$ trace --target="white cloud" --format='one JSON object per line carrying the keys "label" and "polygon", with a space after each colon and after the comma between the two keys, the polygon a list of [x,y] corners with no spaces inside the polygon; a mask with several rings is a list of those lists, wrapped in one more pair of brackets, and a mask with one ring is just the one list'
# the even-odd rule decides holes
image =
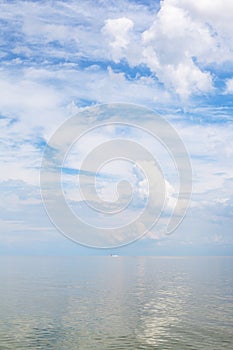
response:
{"label": "white cloud", "polygon": [[212,78],[210,73],[201,70],[194,62],[194,58],[201,60],[209,51],[213,45],[213,39],[205,23],[193,19],[186,9],[173,4],[169,1],[164,1],[158,14],[154,22],[149,29],[142,34],[143,44],[143,52],[144,60],[159,79],[171,91],[173,91],[184,98],[188,97],[193,94],[200,94],[212,91]]}
{"label": "white cloud", "polygon": [[233,94],[233,78],[229,79],[227,79],[226,82],[226,86],[225,93],[228,94]]}
{"label": "white cloud", "polygon": [[128,46],[130,42],[130,30],[133,29],[133,25],[134,27],[133,21],[128,18],[124,17],[116,19],[109,19],[105,20],[105,24],[103,28],[103,32],[107,37],[108,35],[110,43],[109,44],[112,49],[112,57],[114,61],[119,62],[120,58],[124,57],[124,53]]}
{"label": "white cloud", "polygon": [[[210,66],[219,65],[232,61],[232,23],[231,18],[227,13],[226,8],[231,13],[232,6],[230,1],[215,1],[213,5],[209,5],[208,1],[199,2],[176,0],[166,0],[161,3],[161,8],[154,16],[154,21],[145,29],[141,33],[136,30],[137,22],[131,30],[130,41],[128,35],[128,28],[125,23],[121,31],[122,37],[119,35],[119,41],[115,40],[110,46],[113,59],[117,61],[125,57],[132,66],[139,64],[146,64],[169,92],[178,94],[183,100],[190,96],[214,92],[214,74],[209,70]],[[108,30],[113,36],[118,34],[117,29],[113,26],[116,20],[109,19],[108,26]],[[128,17],[124,20],[132,21]],[[106,29],[102,32],[106,35]],[[117,49],[115,53],[115,44]],[[125,44],[120,45],[121,42]]]}

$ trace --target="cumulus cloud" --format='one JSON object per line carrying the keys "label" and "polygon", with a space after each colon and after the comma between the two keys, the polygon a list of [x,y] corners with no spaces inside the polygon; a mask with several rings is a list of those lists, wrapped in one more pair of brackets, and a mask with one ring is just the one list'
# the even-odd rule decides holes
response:
{"label": "cumulus cloud", "polygon": [[[215,85],[214,81],[215,77],[214,72],[210,67],[225,64],[232,60],[232,42],[231,38],[232,26],[232,22],[226,10],[227,8],[231,14],[231,2],[227,0],[223,2],[217,1],[211,3],[204,1],[199,4],[197,2],[177,0],[166,0],[161,3],[160,10],[155,14],[153,22],[146,29],[141,32],[137,32],[137,23],[132,24],[131,18],[120,18],[116,20],[107,20],[103,30],[103,34],[111,33],[110,48],[114,60],[127,59],[130,65],[144,64],[148,66],[158,79],[170,93],[178,94],[182,99],[186,99],[191,96],[212,93],[214,92]],[[131,29],[131,36],[134,40],[129,40],[128,30]]]}
{"label": "cumulus cloud", "polygon": [[212,38],[205,24],[198,21],[194,21],[188,12],[181,8],[172,4],[168,1],[164,1],[158,14],[152,26],[142,34],[143,44],[144,49],[143,54],[145,61],[151,69],[158,77],[161,82],[169,89],[173,89],[181,96],[185,97],[197,93],[209,92],[212,87],[212,81],[210,72],[204,72],[193,62],[194,58],[198,58],[208,49],[211,44]]}
{"label": "cumulus cloud", "polygon": [[124,52],[127,48],[130,42],[130,31],[133,27],[134,25],[132,20],[128,18],[124,17],[116,19],[109,19],[105,20],[105,24],[103,28],[103,33],[109,37],[109,44],[112,50],[112,57],[114,61],[118,62],[120,58],[124,57]]}

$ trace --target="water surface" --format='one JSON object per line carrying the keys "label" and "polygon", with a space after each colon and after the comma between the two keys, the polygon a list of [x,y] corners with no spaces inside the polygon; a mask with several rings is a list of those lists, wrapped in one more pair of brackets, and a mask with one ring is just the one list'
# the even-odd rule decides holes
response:
{"label": "water surface", "polygon": [[201,349],[206,350],[233,349],[233,257],[187,258],[118,257],[64,257],[60,258],[30,257],[0,257],[0,350],[23,350],[32,349],[77,350],[146,349]]}

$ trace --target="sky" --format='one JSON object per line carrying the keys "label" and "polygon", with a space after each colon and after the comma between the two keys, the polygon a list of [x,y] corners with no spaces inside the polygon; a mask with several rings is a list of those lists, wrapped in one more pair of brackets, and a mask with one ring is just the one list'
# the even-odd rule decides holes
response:
{"label": "sky", "polygon": [[[229,0],[215,0],[113,1],[109,0],[77,1],[15,1],[0,1],[0,121],[1,125],[0,220],[0,254],[39,255],[100,255],[104,254],[139,255],[233,255],[233,250],[233,82],[233,2]],[[182,140],[190,158],[192,169],[192,193],[188,211],[179,227],[168,236],[160,226],[156,226],[139,240],[121,248],[93,249],[73,242],[62,235],[48,219],[41,197],[40,172],[44,151],[58,127],[77,114],[81,125],[85,127],[91,124],[85,116],[90,107],[115,103],[125,103],[149,109],[169,122]],[[82,170],[80,159],[105,142],[118,138],[122,130],[107,128],[97,129],[72,148],[64,161],[63,188],[67,195],[67,202],[87,218],[91,216],[81,207],[82,201],[75,191],[76,174]],[[148,193],[143,173],[140,169],[122,160],[117,164],[103,165],[102,174],[97,182],[98,193],[105,202],[114,202],[116,194],[112,186],[122,179],[130,182],[137,195],[137,200],[132,208],[136,214]],[[163,168],[168,206],[161,218],[161,225],[166,224],[177,194],[177,180],[167,154],[147,135],[129,128],[123,138],[139,141],[149,149],[158,149],[157,156]],[[143,171],[155,175],[155,163],[142,164]],[[94,176],[85,169],[85,188],[89,188]],[[148,126],[143,113],[137,117],[138,124]],[[93,114],[92,122],[95,126],[99,115]]]}

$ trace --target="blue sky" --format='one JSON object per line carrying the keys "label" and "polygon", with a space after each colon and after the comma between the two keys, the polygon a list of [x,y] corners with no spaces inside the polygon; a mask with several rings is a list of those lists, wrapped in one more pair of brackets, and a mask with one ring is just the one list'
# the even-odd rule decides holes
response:
{"label": "blue sky", "polygon": [[[233,102],[233,24],[232,20],[233,4],[231,0],[207,0],[121,1],[15,1],[2,1],[0,7],[0,92],[1,156],[0,191],[1,200],[0,223],[0,254],[108,254],[116,251],[120,254],[145,255],[201,254],[228,255],[233,253]],[[193,192],[189,210],[182,224],[171,236],[163,235],[155,230],[136,243],[117,250],[92,250],[78,245],[64,238],[53,226],[46,215],[41,201],[39,175],[42,156],[46,144],[59,125],[70,117],[90,106],[115,102],[138,104],[150,108],[166,118],[176,129],[184,142],[191,159],[193,172]],[[80,145],[81,155],[88,148],[107,138],[104,131]],[[108,198],[109,183],[105,183],[107,190],[101,194]],[[72,160],[68,160],[69,169],[73,169]],[[70,178],[67,173],[65,179],[69,185]],[[169,167],[166,174],[169,181]],[[108,178],[114,177],[112,172]]]}

